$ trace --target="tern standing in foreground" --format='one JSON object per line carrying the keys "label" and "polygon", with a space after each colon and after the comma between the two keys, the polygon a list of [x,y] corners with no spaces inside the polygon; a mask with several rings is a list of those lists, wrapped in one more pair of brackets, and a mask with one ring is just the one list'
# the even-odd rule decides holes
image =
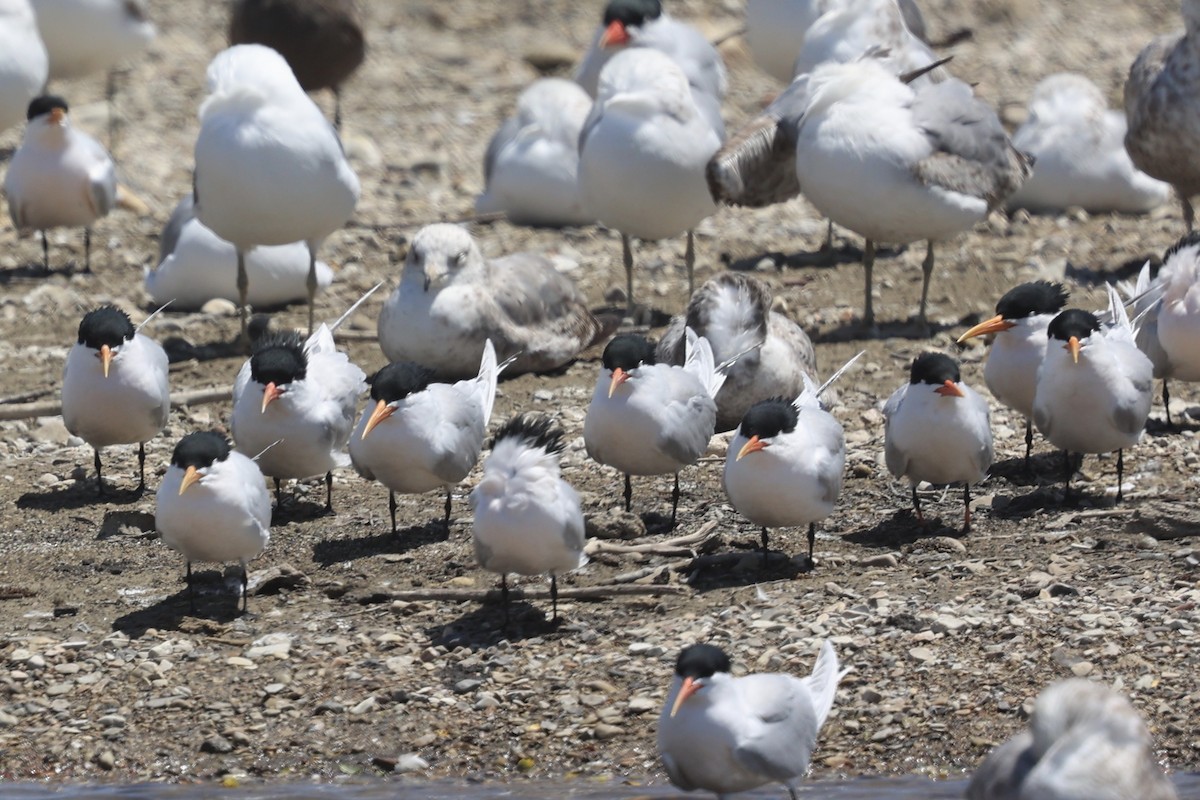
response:
{"label": "tern standing in foreground", "polygon": [[29,103],[40,94],[47,81],[48,63],[46,51],[38,32],[33,10],[28,0],[0,0],[0,134],[25,118]]}
{"label": "tern standing in foreground", "polygon": [[28,123],[21,144],[13,155],[5,177],[4,188],[13,222],[18,230],[36,230],[41,233],[44,269],[49,270],[48,246],[45,230],[57,227],[80,227],[84,229],[85,259],[84,272],[90,272],[91,225],[111,211],[117,201],[117,182],[113,162],[105,149],[91,136],[73,127],[68,118],[68,105],[64,99],[53,96],[41,96],[30,102],[27,113]]}
{"label": "tern standing in foreground", "polygon": [[963,483],[964,521],[962,532],[967,534],[971,528],[970,485],[984,479],[993,459],[993,447],[988,403],[961,380],[958,364],[948,356],[928,351],[917,357],[911,365],[909,382],[895,391],[884,406],[886,464],[893,477],[909,479],[915,514],[919,521],[924,521],[916,485],[923,481],[937,485]]}
{"label": "tern standing in foreground", "polygon": [[506,616],[508,612],[507,573],[526,575],[551,574],[552,620],[557,620],[557,575],[583,566],[588,560],[584,553],[585,527],[578,494],[561,476],[557,455],[562,451],[562,432],[548,417],[526,414],[516,416],[497,431],[484,466],[484,476],[471,494],[474,516],[472,535],[477,560],[484,569],[500,574]]}
{"label": "tern standing in foreground", "polygon": [[498,377],[504,366],[497,363],[494,347],[489,339],[485,344],[477,377],[451,384],[434,382],[433,372],[414,362],[393,362],[382,369],[372,378],[370,395],[375,404],[365,409],[350,439],[349,454],[356,471],[369,480],[377,480],[388,489],[392,534],[396,533],[396,492],[417,494],[445,488],[445,525],[450,523],[453,487],[469,475],[482,450],[493,405]]}
{"label": "tern standing in foreground", "polygon": [[1028,728],[994,749],[975,772],[966,790],[966,800],[1162,800],[1177,800],[1177,793],[1158,763],[1150,733],[1128,698],[1105,685],[1082,679],[1068,679],[1053,684],[1037,697]]}
{"label": "tern standing in foreground", "polygon": [[138,443],[139,475],[138,493],[144,491],[145,442],[157,436],[166,425],[170,408],[167,355],[158,343],[138,331],[124,311],[108,304],[87,313],[79,325],[77,341],[68,354],[63,376],[62,409],[64,423],[69,432],[80,437],[93,447],[98,493],[104,496],[100,452],[104,446]]}
{"label": "tern standing in foreground", "polygon": [[601,368],[584,423],[584,438],[588,455],[596,462],[614,467],[624,474],[624,508],[630,511],[632,498],[631,475],[675,474],[670,525],[675,527],[679,492],[678,471],[695,462],[705,453],[716,423],[716,396],[726,376],[717,367],[708,341],[687,330],[687,356],[683,367],[655,363],[654,347],[640,334],[618,334],[604,349]]}
{"label": "tern standing in foreground", "polygon": [[634,309],[632,238],[659,240],[687,233],[686,262],[689,296],[694,289],[694,228],[716,209],[706,185],[705,170],[708,160],[720,146],[723,133],[694,100],[683,70],[668,56],[654,49],[632,48],[613,56],[601,73],[596,101],[580,136],[579,182],[586,205],[602,224],[621,232],[628,310]]}
{"label": "tern standing in foreground", "polygon": [[182,438],[176,446],[156,497],[155,526],[165,544],[183,555],[187,564],[187,579],[191,611],[196,611],[191,565],[193,561],[223,562],[238,561],[242,568],[242,611],[246,610],[248,581],[247,562],[264,552],[270,537],[271,503],[262,473],[253,459],[232,450],[224,437],[214,432],[195,432]]}
{"label": "tern standing in foreground", "polygon": [[1051,320],[1065,307],[1069,294],[1061,284],[1044,281],[1035,281],[1017,286],[1005,293],[996,304],[996,315],[972,327],[958,338],[959,345],[976,336],[994,334],[984,370],[985,382],[990,392],[1002,403],[1025,417],[1025,468],[1029,471],[1033,434],[1033,405],[1038,370],[1043,360],[1047,346],[1047,329]]}
{"label": "tern standing in foreground", "polygon": [[361,187],[347,161],[336,133],[301,87],[283,57],[275,51],[260,45],[236,45],[217,55],[207,69],[209,95],[200,106],[201,127],[195,148],[194,192],[196,216],[217,235],[236,246],[242,343],[248,344],[248,279],[245,264],[245,253],[256,246],[306,242],[309,254],[309,272],[306,285],[309,304],[309,334],[314,328],[314,299],[317,288],[316,252],[324,238],[344,224],[353,214]]}
{"label": "tern standing in foreground", "polygon": [[1071,475],[1074,471],[1073,454],[1118,452],[1116,502],[1121,502],[1123,490],[1123,451],[1140,441],[1152,403],[1153,364],[1135,345],[1135,335],[1120,299],[1110,285],[1110,322],[1102,326],[1096,315],[1077,309],[1068,309],[1059,314],[1048,326],[1049,342],[1044,360],[1038,372],[1034,405],[1034,422],[1040,432],[1056,447],[1065,451],[1066,471],[1065,493],[1069,496]]}
{"label": "tern standing in foreground", "polygon": [[770,783],[784,784],[793,800],[797,800],[797,787],[808,771],[819,733],[832,707],[842,674],[831,643],[823,641],[811,675],[803,678],[780,673],[762,673],[733,677],[729,658],[718,646],[695,644],[681,651],[665,704],[660,715],[657,742],[658,752],[672,784],[686,791],[701,790],[713,792],[720,799]]}

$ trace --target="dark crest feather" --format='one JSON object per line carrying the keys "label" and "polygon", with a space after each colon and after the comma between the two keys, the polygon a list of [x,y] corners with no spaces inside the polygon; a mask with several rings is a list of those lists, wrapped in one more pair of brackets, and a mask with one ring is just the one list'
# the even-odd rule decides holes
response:
{"label": "dark crest feather", "polygon": [[934,352],[924,352],[913,361],[910,371],[910,384],[924,383],[932,385],[942,385],[947,379],[958,384],[961,380],[959,366],[954,360],[945,354]]}
{"label": "dark crest feather", "polygon": [[563,432],[551,418],[545,415],[532,412],[526,412],[515,416],[498,429],[489,446],[492,450],[502,440],[514,438],[552,454],[560,453],[564,446],[562,440]]}
{"label": "dark crest feather", "polygon": [[123,310],[113,305],[105,305],[88,312],[81,320],[78,330],[77,342],[97,350],[104,345],[114,348],[134,337],[136,330],[129,317]]}
{"label": "dark crest feather", "polygon": [[173,466],[183,469],[194,467],[198,469],[209,466],[215,462],[225,460],[231,452],[228,440],[223,436],[213,431],[197,431],[184,436],[177,444],[174,449],[171,462]]}
{"label": "dark crest feather", "polygon": [[727,654],[720,648],[714,645],[703,643],[692,645],[684,649],[679,655],[676,663],[675,674],[683,678],[707,678],[718,672],[731,673],[731,663]]}

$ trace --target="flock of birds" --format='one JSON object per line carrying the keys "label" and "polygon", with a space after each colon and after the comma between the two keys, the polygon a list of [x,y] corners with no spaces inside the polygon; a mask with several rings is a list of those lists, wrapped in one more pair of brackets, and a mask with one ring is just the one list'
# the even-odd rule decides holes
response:
{"label": "flock of birds", "polygon": [[[719,52],[695,29],[668,16],[658,0],[611,0],[574,80],[543,78],[527,88],[488,146],[479,212],[502,212],[515,223],[560,226],[600,223],[621,232],[628,310],[634,315],[634,242],[685,235],[689,302],[656,345],[636,332],[615,333],[622,320],[591,314],[580,291],[543,256],[524,252],[489,261],[464,227],[430,224],[412,238],[401,276],[378,317],[379,344],[390,363],[369,379],[335,344],[335,330],[379,285],[334,322],[315,324],[315,296],[333,277],[317,254],[323,240],[352,217],[362,189],[339,141],[340,102],[331,126],[306,92],[340,88],[366,56],[362,24],[352,0],[235,0],[228,47],[208,65],[192,192],[181,200],[163,232],[159,267],[144,275],[151,298],[179,310],[218,296],[237,300],[248,358],[234,381],[231,442],[214,431],[195,431],[179,440],[157,493],[156,524],[164,543],[184,556],[193,611],[192,561],[240,562],[246,606],[246,565],[269,545],[272,505],[264,476],[274,480],[277,509],[282,480],[325,476],[327,510],[332,510],[332,469],[347,465],[388,489],[392,531],[396,531],[396,494],[445,491],[445,521],[452,515],[452,492],[489,448],[472,500],[474,551],[482,568],[506,576],[548,574],[557,619],[557,576],[586,563],[581,499],[559,469],[563,431],[544,414],[518,414],[487,436],[499,376],[561,369],[588,347],[606,342],[583,432],[588,456],[624,474],[624,508],[632,508],[632,475],[675,475],[670,524],[675,524],[680,471],[703,456],[715,431],[733,431],[722,481],[732,506],[761,529],[764,561],[772,528],[806,527],[811,567],[816,526],[839,502],[846,451],[843,428],[821,399],[854,358],[819,386],[812,343],[797,325],[773,310],[770,289],[752,277],[728,272],[694,288],[694,228],[721,204],[763,207],[803,194],[822,215],[866,239],[863,325],[873,326],[872,273],[876,243],[928,242],[918,322],[924,325],[935,243],[967,230],[999,207],[1147,212],[1176,190],[1190,231],[1200,174],[1190,170],[1200,131],[1194,47],[1200,34],[1200,0],[1182,0],[1185,32],[1155,40],[1133,64],[1123,114],[1106,109],[1100,91],[1080,75],[1054,75],[1037,87],[1026,124],[1010,140],[994,110],[928,45],[924,20],[912,0],[746,0],[747,39],[757,64],[787,85],[761,115],[727,138],[720,111],[727,79]],[[1133,286],[1109,287],[1109,307],[1096,313],[1068,307],[1065,287],[1044,281],[1018,285],[998,300],[995,315],[961,335],[994,337],[983,377],[993,396],[1026,417],[1027,467],[1035,428],[1066,455],[1068,491],[1076,454],[1118,452],[1116,499],[1122,499],[1123,451],[1137,443],[1148,419],[1154,378],[1185,380],[1200,381],[1200,236],[1189,234],[1168,251],[1156,276],[1147,265]],[[123,200],[111,159],[97,140],[70,124],[67,101],[45,92],[49,80],[114,68],[155,34],[138,0],[0,0],[0,131],[27,119],[24,137],[7,165],[3,188],[15,227],[42,232],[44,267],[49,270],[47,228],[84,228],[86,262],[89,227]],[[727,654],[703,643],[683,650],[659,725],[659,750],[673,784],[725,795],[778,781],[795,796],[842,675],[830,643],[823,643],[811,677],[763,674],[733,678]],[[1052,686],[1038,701],[1030,731],[995,751],[967,790],[970,798],[1175,797],[1150,755],[1149,736],[1126,699],[1090,682]],[[171,405],[166,353],[124,311],[105,305],[84,315],[62,377],[62,411],[66,427],[93,447],[100,494],[102,448],[122,444],[139,446],[139,489],[145,489],[145,443],[163,431]],[[883,406],[888,471],[910,482],[915,513],[921,519],[918,484],[963,485],[965,532],[971,525],[969,488],[986,476],[993,454],[988,406],[947,354],[926,352]],[[248,308],[301,299],[309,303],[309,333],[270,332],[250,343]]]}

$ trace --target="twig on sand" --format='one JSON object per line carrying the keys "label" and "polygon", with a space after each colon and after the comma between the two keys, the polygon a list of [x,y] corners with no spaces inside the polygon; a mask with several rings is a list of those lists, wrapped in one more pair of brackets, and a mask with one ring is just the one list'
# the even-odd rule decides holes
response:
{"label": "twig on sand", "polygon": [[[55,400],[41,402],[0,405],[0,421],[8,421],[61,415],[61,401]],[[227,401],[232,397],[232,389],[228,387],[221,388],[208,388],[173,394],[171,398],[171,404],[173,408]]]}
{"label": "twig on sand", "polygon": [[667,557],[674,557],[682,555],[695,556],[697,548],[692,545],[700,545],[700,549],[718,524],[718,520],[710,520],[702,525],[695,532],[661,542],[649,542],[631,545],[617,544],[602,539],[592,539],[585,545],[585,551],[589,556],[601,554],[632,554],[659,555]]}

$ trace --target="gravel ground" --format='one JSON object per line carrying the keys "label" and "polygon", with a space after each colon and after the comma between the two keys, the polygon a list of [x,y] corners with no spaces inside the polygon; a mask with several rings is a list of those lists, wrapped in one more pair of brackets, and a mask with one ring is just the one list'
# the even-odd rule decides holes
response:
{"label": "gravel ground", "polygon": [[[911,517],[906,490],[882,468],[882,403],[923,347],[946,348],[1012,284],[1039,276],[1068,280],[1082,306],[1102,305],[1101,282],[1128,273],[1173,242],[1183,227],[1173,205],[1148,216],[997,217],[941,247],[931,298],[932,342],[911,338],[924,248],[892,251],[876,269],[883,337],[859,341],[851,323],[862,299],[857,237],[840,232],[843,257],[834,268],[793,267],[822,240],[824,225],[801,200],[772,210],[720,210],[698,230],[699,277],[735,265],[773,284],[781,305],[816,338],[823,372],[865,347],[867,355],[841,385],[838,415],[848,431],[847,481],[840,506],[820,531],[815,571],[801,572],[802,531],[772,535],[780,553],[763,569],[753,528],[733,512],[720,489],[721,441],[699,467],[685,470],[679,529],[663,533],[669,480],[638,480],[633,518],[612,508],[620,477],[587,461],[579,434],[598,363],[595,351],[555,378],[524,377],[501,385],[495,418],[530,408],[558,414],[569,435],[564,469],[602,533],[659,545],[655,552],[616,553],[617,542],[596,543],[591,565],[563,581],[571,589],[620,584],[639,594],[561,602],[562,625],[549,626],[542,597],[517,604],[509,627],[496,604],[445,598],[495,586],[472,562],[467,481],[455,495],[455,522],[445,530],[438,496],[402,498],[402,535],[390,536],[385,491],[344,470],[336,475],[334,517],[320,515],[321,486],[302,486],[280,514],[268,552],[254,564],[251,615],[237,616],[230,583],[209,569],[199,615],[188,614],[181,561],[153,536],[153,496],[133,496],[136,455],[127,447],[105,452],[106,470],[118,492],[97,503],[90,450],[71,439],[56,416],[0,423],[0,502],[5,522],[0,590],[0,775],[126,781],[415,772],[432,777],[616,775],[662,780],[653,749],[654,724],[679,647],[700,639],[725,645],[740,669],[808,672],[820,638],[831,638],[849,672],[814,757],[816,773],[961,775],[1021,725],[1035,695],[1050,681],[1075,674],[1118,685],[1147,717],[1165,767],[1195,771],[1200,760],[1200,683],[1194,639],[1198,618],[1195,471],[1199,458],[1188,386],[1173,392],[1183,430],[1165,430],[1157,406],[1148,436],[1126,456],[1126,502],[1113,508],[1114,458],[1087,459],[1081,500],[1063,505],[1056,457],[1041,444],[1032,478],[1021,471],[1022,420],[993,404],[998,464],[975,494],[976,528],[959,538],[960,494],[927,494],[928,527]],[[378,279],[395,280],[407,239],[423,224],[469,216],[486,139],[534,73],[525,56],[551,61],[583,50],[598,15],[598,3],[405,0],[370,4],[370,60],[344,94],[347,150],[365,185],[355,222],[329,239],[324,252],[339,272],[318,313],[331,319]],[[180,0],[154,4],[162,35],[123,80],[116,157],[125,180],[154,210],[142,219],[119,213],[96,226],[95,275],[35,276],[39,244],[0,226],[0,352],[6,397],[52,400],[82,310],[104,300],[147,313],[140,269],[155,262],[158,232],[178,197],[188,191],[204,64],[223,45],[224,4]],[[1087,73],[1117,105],[1126,68],[1145,41],[1179,25],[1176,3],[925,0],[934,39],[965,26],[975,36],[953,47],[954,69],[1016,124],[1033,84],[1064,68]],[[602,229],[526,230],[499,223],[474,229],[490,256],[525,249],[558,253],[595,306],[623,283],[618,236]],[[210,344],[233,337],[235,317],[167,312],[147,328],[188,357],[171,369],[177,391],[229,386],[241,360]],[[663,309],[683,305],[682,240],[645,246],[639,280]],[[732,81],[725,114],[733,128],[775,90],[734,39],[725,48]],[[228,425],[228,403],[182,408],[148,449],[155,487],[177,438],[196,428]],[[740,2],[675,0],[670,9],[716,35],[738,27]],[[369,373],[385,363],[370,335],[383,297],[372,298],[349,326],[351,355]],[[104,131],[101,78],[56,87],[72,100],[77,125]],[[53,233],[56,266],[82,258],[81,235]],[[982,347],[963,350],[964,377],[982,391]],[[281,313],[282,324],[303,324],[302,306]]]}

